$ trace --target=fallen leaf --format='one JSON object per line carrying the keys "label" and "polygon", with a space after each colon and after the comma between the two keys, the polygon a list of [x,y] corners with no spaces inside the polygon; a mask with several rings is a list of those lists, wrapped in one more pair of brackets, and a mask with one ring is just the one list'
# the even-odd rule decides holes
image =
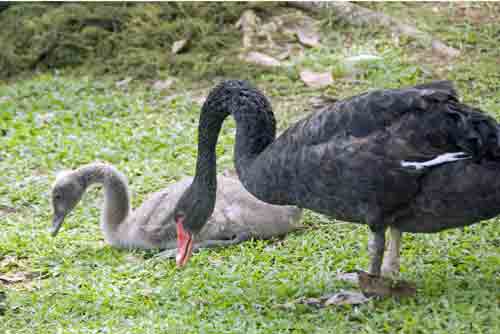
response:
{"label": "fallen leaf", "polygon": [[0,275],[0,281],[6,284],[12,284],[22,282],[31,279],[33,276],[33,274],[28,272],[24,272],[20,271],[22,272],[9,273],[2,275]]}
{"label": "fallen leaf", "polygon": [[245,61],[259,65],[265,66],[272,67],[280,66],[281,64],[278,60],[268,55],[258,52],[253,51],[246,54],[248,55],[242,56]]}
{"label": "fallen leaf", "polygon": [[162,81],[162,80],[155,81],[153,85],[153,89],[160,91],[167,89],[172,86],[172,85],[175,81],[175,79],[171,78],[167,79]]}
{"label": "fallen leaf", "polygon": [[307,30],[302,28],[298,28],[297,33],[297,35],[299,42],[305,46],[312,47],[318,47],[321,45],[319,41],[319,34],[316,32]]}
{"label": "fallen leaf", "polygon": [[369,301],[369,298],[365,297],[362,293],[356,292],[347,291],[343,291],[335,294],[327,300],[324,304],[324,306],[337,305],[356,305],[365,303]]}
{"label": "fallen leaf", "polygon": [[177,54],[183,51],[187,48],[188,43],[188,39],[183,39],[174,42],[171,49],[172,54]]}
{"label": "fallen leaf", "polygon": [[304,70],[300,72],[300,77],[305,84],[310,87],[315,88],[322,88],[328,86],[333,83],[333,78],[330,72],[326,72],[322,73],[314,72],[308,70]]}

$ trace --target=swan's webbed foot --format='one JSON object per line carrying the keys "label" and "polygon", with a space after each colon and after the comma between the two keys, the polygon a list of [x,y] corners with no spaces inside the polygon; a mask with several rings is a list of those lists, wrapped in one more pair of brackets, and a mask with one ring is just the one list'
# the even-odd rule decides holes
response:
{"label": "swan's webbed foot", "polygon": [[382,276],[397,278],[400,272],[400,252],[402,232],[398,229],[394,227],[390,227],[390,239],[387,253],[385,254],[382,266],[381,272]]}
{"label": "swan's webbed foot", "polygon": [[391,236],[388,251],[384,258],[385,240],[385,229],[379,229],[372,231],[372,235],[368,245],[368,249],[371,257],[369,272],[357,271],[356,273],[342,274],[337,275],[337,278],[359,284],[360,289],[366,297],[370,297],[374,296],[381,297],[407,297],[415,295],[416,289],[414,283],[403,281],[398,281],[391,279],[398,276],[400,260],[399,254],[401,242],[401,231],[391,226],[390,231]]}

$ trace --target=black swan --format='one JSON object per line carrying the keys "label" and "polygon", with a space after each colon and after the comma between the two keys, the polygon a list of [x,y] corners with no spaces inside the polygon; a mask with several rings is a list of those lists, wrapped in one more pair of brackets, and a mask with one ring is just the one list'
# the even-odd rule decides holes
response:
{"label": "black swan", "polygon": [[[94,183],[102,183],[105,191],[105,199],[101,225],[106,241],[113,246],[122,248],[163,249],[176,249],[176,225],[174,221],[173,210],[180,196],[192,182],[192,178],[186,178],[152,195],[144,201],[142,205],[134,211],[130,210],[130,196],[126,177],[113,166],[102,163],[93,163],[74,170],[60,173],[56,179],[52,192],[52,200],[54,212],[52,235],[56,236],[65,218],[79,202],[87,188]],[[208,222],[198,235],[194,249],[231,245],[250,238],[259,239],[267,239],[284,235],[300,228],[301,210],[295,207],[271,205],[260,201],[247,192],[238,180],[230,177],[219,176],[215,209]]]}
{"label": "black swan", "polygon": [[[369,272],[380,276],[382,267],[389,271],[399,271],[398,262],[401,232],[429,233],[470,224],[493,217],[500,213],[500,158],[497,123],[490,117],[460,102],[451,82],[442,81],[401,89],[377,90],[338,101],[296,123],[275,139],[275,119],[269,102],[261,92],[244,81],[231,80],[221,83],[210,92],[202,108],[199,123],[198,153],[195,176],[192,184],[181,197],[175,209],[175,217],[179,230],[177,264],[182,267],[189,260],[191,240],[203,227],[214,208],[217,184],[216,173],[216,142],[224,119],[231,114],[236,121],[235,164],[238,175],[245,188],[262,201],[279,205],[292,205],[313,210],[341,220],[367,224],[373,233],[369,246],[371,258]],[[393,232],[387,263],[382,266],[385,246],[385,232],[389,226]]]}

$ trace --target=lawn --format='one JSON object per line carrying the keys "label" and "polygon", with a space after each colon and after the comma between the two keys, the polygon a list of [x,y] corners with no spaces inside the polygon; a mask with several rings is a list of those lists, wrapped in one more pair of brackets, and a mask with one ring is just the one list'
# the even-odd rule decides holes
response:
{"label": "lawn", "polygon": [[[402,277],[417,283],[416,298],[375,300],[363,305],[317,309],[298,304],[288,310],[276,306],[303,297],[356,289],[354,285],[335,279],[337,272],[368,268],[367,227],[338,221],[310,212],[305,213],[306,231],[289,235],[285,240],[253,241],[224,249],[203,251],[195,255],[185,269],[178,270],[173,261],[153,257],[154,251],[121,251],[106,245],[98,224],[102,193],[98,187],[89,191],[54,239],[48,234],[51,218],[50,191],[56,172],[97,160],[110,162],[128,176],[135,208],[150,193],[194,172],[198,115],[203,97],[221,77],[209,77],[196,80],[179,76],[174,86],[166,91],[152,88],[152,80],[135,79],[126,84],[116,84],[125,77],[87,75],[67,70],[38,72],[0,83],[0,285],[0,291],[6,293],[0,325],[0,333],[340,333],[500,333],[500,226],[497,218],[464,228],[430,235],[404,234],[402,256]],[[305,55],[282,70],[247,73],[242,77],[250,79],[269,96],[282,129],[311,110],[311,99],[322,94],[343,98],[369,89],[405,86],[437,79],[455,80],[463,100],[500,119],[500,41],[499,4],[473,4],[458,6],[446,5],[394,4],[370,5],[378,10],[411,18],[420,29],[430,32],[461,51],[459,58],[446,60],[407,41],[398,40],[383,31],[355,29],[326,20],[322,25],[323,37],[322,47],[306,50]],[[383,58],[381,62],[363,69],[354,79],[338,74],[334,84],[321,90],[306,87],[298,78],[299,69],[332,70],[345,56],[374,52]],[[234,121],[227,120],[217,146],[219,171],[233,166]],[[495,12],[498,20],[488,20]]]}

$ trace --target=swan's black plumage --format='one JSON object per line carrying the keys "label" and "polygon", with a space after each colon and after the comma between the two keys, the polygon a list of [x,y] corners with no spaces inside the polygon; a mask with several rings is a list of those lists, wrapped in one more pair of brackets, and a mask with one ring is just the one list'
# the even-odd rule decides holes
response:
{"label": "swan's black plumage", "polygon": [[[201,182],[195,182],[178,205],[179,211],[188,212],[209,210],[214,198],[205,191],[215,180],[215,147],[221,124],[226,116],[233,114],[237,125],[235,152],[235,164],[240,179],[246,188],[259,199],[274,204],[289,204],[313,210],[342,220],[368,224],[373,231],[383,231],[386,226],[394,226],[408,232],[434,232],[471,223],[497,215],[500,211],[500,161],[497,123],[490,117],[460,102],[451,82],[443,81],[403,89],[381,90],[366,93],[336,102],[296,123],[275,140],[275,120],[269,103],[263,94],[245,81],[226,81],[215,87],[209,95],[202,109],[199,127],[200,139],[196,174]],[[400,166],[402,160],[425,161],[445,153],[464,151],[473,158],[419,170]],[[200,219],[212,213],[198,214],[186,216],[185,227],[192,232],[197,232],[206,220]]]}

